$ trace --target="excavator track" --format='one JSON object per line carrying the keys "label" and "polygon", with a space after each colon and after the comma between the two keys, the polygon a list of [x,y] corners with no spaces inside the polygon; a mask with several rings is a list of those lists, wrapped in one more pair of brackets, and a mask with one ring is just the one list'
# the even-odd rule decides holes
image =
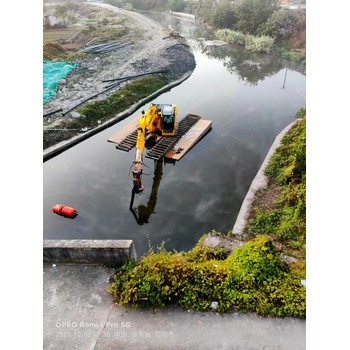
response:
{"label": "excavator track", "polygon": [[159,161],[178,141],[194,124],[198,122],[201,117],[193,114],[189,114],[179,122],[177,134],[171,137],[165,137],[161,138],[159,142],[151,149],[147,153],[144,157],[152,159]]}
{"label": "excavator track", "polygon": [[135,147],[137,139],[138,132],[137,129],[135,130],[124,138],[121,142],[116,145],[116,148],[120,150],[128,152],[129,151],[134,147]]}
{"label": "excavator track", "polygon": [[[168,137],[162,137],[156,145],[148,151],[145,157],[156,160],[160,160],[176,143],[180,139],[201,117],[193,114],[189,114],[179,122],[177,134],[176,136]],[[129,151],[136,146],[137,136],[137,129],[136,129],[125,137],[123,140],[116,145],[117,149],[128,152]]]}

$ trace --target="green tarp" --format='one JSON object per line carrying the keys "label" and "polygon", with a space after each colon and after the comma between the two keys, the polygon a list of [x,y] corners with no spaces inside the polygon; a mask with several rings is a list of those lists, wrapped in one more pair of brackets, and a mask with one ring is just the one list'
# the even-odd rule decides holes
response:
{"label": "green tarp", "polygon": [[58,82],[59,80],[64,79],[67,74],[77,66],[69,62],[52,62],[44,60],[43,65],[43,104],[45,104],[52,96],[56,94],[57,90]]}

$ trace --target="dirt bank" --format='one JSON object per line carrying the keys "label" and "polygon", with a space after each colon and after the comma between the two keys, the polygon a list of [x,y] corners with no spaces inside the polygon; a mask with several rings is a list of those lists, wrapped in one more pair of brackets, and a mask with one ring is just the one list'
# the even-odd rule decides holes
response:
{"label": "dirt bank", "polygon": [[[104,100],[113,94],[124,85],[122,84],[114,89],[104,92],[106,84],[103,80],[134,75],[155,70],[168,69],[167,77],[169,81],[177,80],[185,74],[194,70],[195,66],[194,57],[183,38],[169,36],[169,30],[161,26],[152,20],[138,13],[123,10],[104,3],[90,3],[85,5],[94,10],[98,9],[112,13],[125,28],[123,35],[116,39],[131,43],[120,49],[101,54],[89,54],[77,57],[74,61],[78,66],[66,78],[59,82],[57,93],[43,106],[43,114],[49,116],[43,117],[43,130],[58,129],[52,136],[52,140],[45,143],[44,148],[56,144],[62,140],[60,129],[65,121],[79,117],[79,113],[75,109],[67,113],[71,108],[101,92],[97,97],[88,101]],[[88,46],[86,40],[80,47]],[[60,111],[51,115],[52,111]],[[78,44],[76,50],[80,49]]]}

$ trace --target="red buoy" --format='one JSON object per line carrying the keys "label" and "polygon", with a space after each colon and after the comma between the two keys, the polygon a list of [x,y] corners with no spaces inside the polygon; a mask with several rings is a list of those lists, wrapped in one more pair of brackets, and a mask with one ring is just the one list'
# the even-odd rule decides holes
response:
{"label": "red buoy", "polygon": [[77,209],[67,206],[60,204],[56,204],[56,205],[52,207],[52,211],[57,214],[60,215],[67,217],[72,218],[76,217],[77,213]]}

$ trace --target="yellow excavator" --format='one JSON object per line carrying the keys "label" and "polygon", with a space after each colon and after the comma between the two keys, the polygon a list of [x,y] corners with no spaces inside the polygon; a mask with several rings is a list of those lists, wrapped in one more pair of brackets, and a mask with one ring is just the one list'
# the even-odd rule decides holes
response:
{"label": "yellow excavator", "polygon": [[131,167],[133,179],[132,200],[136,193],[141,194],[144,189],[142,182],[143,166],[144,157],[152,159],[156,162],[163,161],[169,163],[174,163],[182,158],[211,128],[212,121],[201,119],[199,115],[188,114],[178,122],[178,107],[174,104],[156,104],[152,103],[147,107],[146,111],[142,111],[142,116],[131,121],[109,138],[108,141],[115,143],[117,149],[128,152],[135,147],[136,149],[135,156]]}
{"label": "yellow excavator", "polygon": [[176,133],[178,110],[177,106],[173,104],[152,104],[147,108],[146,112],[142,111],[142,116],[139,121],[137,132],[136,150],[135,159],[133,163],[133,193],[141,193],[144,188],[142,184],[143,159],[146,142],[158,142],[162,137],[175,136]]}

